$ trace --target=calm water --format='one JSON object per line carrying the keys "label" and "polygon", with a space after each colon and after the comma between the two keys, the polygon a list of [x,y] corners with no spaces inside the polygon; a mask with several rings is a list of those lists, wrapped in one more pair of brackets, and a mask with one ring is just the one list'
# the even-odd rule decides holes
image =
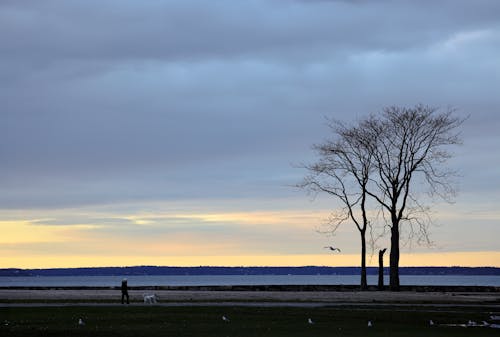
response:
{"label": "calm water", "polygon": [[[224,275],[220,276],[212,275],[182,276],[76,276],[54,277],[0,277],[0,287],[13,286],[119,286],[123,278],[127,278],[129,286],[198,286],[221,285],[338,285],[355,285],[359,284],[360,275]],[[500,276],[472,276],[418,275],[400,275],[400,284],[405,285],[457,285],[480,286],[500,286]],[[368,284],[377,285],[377,275],[368,275]],[[385,283],[389,282],[387,276]]]}

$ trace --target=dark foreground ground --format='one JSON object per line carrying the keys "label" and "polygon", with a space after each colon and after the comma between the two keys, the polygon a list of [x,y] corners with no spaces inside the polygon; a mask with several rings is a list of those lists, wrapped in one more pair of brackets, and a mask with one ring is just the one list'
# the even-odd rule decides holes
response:
{"label": "dark foreground ground", "polygon": [[[0,336],[159,336],[326,336],[471,336],[500,336],[500,329],[482,327],[448,326],[444,324],[466,324],[469,320],[478,322],[487,321],[492,322],[490,315],[499,315],[487,307],[456,307],[452,308],[408,307],[391,306],[381,307],[295,307],[187,306],[175,307],[153,306],[53,306],[49,307],[0,307]],[[436,323],[433,327],[428,323],[431,319]],[[223,321],[222,316],[228,317],[229,321]],[[368,321],[373,323],[373,327],[368,327]],[[85,324],[78,324],[80,317]],[[314,324],[307,323],[310,317]]]}

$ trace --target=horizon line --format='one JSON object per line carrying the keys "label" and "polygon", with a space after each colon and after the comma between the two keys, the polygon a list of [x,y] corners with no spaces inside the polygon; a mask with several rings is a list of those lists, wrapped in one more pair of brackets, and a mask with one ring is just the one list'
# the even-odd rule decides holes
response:
{"label": "horizon line", "polygon": [[[361,266],[337,266],[315,265],[291,266],[281,265],[283,266],[267,266],[263,265],[259,266],[258,265],[248,266],[235,266],[213,265],[184,266],[152,265],[131,265],[129,266],[100,266],[68,267],[55,267],[33,268],[8,267],[4,268],[0,268],[0,270],[18,269],[19,270],[38,270],[61,269],[94,269],[117,268],[143,268],[147,267],[160,268],[361,268]],[[446,266],[399,266],[399,269],[404,268],[466,268],[470,269],[491,268],[500,269],[500,266],[458,266],[460,265]],[[366,266],[367,269],[378,269],[378,266]],[[383,268],[391,268],[388,265]]]}

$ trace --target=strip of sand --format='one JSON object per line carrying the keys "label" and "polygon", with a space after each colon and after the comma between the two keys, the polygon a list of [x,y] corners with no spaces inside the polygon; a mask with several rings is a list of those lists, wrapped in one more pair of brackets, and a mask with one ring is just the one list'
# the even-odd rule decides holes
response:
{"label": "strip of sand", "polygon": [[[199,290],[129,290],[131,302],[143,302],[143,294],[150,294],[155,293],[159,298],[161,302],[183,302],[187,303],[206,302],[303,302],[330,303],[369,303],[434,304],[473,304],[496,305],[500,304],[500,292],[421,292],[403,291],[399,292],[379,291],[253,291],[221,291]],[[0,289],[0,302],[58,302],[119,302],[121,298],[121,290],[111,289]]]}

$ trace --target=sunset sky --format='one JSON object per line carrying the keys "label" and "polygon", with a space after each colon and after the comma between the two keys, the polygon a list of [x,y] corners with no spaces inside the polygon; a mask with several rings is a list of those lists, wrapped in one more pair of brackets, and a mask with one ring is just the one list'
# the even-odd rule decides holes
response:
{"label": "sunset sky", "polygon": [[[314,197],[294,187],[307,173],[299,166],[317,159],[310,146],[329,138],[325,117],[350,122],[390,105],[411,106],[420,103],[444,109],[455,107],[457,116],[468,118],[460,129],[464,145],[448,149],[455,155],[448,165],[457,170],[457,196],[452,204],[431,200],[434,224],[431,229],[432,248],[403,240],[401,266],[500,266],[500,1],[443,1],[285,0],[211,1],[43,0],[1,0],[0,13],[0,268],[160,265],[169,266],[223,265],[227,266],[296,265],[359,266],[359,236],[353,225],[346,222],[332,237],[322,233],[329,215],[339,204],[327,196]],[[343,253],[333,254],[323,248],[326,244],[340,247]],[[388,236],[377,241],[378,247],[388,247]],[[378,262],[369,258],[370,266]]]}

